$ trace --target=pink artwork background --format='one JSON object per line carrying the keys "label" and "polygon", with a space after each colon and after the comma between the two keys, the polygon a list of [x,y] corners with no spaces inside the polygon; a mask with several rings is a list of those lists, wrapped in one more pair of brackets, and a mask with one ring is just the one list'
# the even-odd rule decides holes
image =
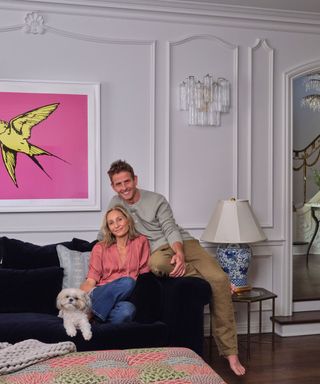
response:
{"label": "pink artwork background", "polygon": [[88,199],[88,95],[67,94],[0,92],[0,119],[8,121],[17,116],[37,108],[50,104],[59,103],[57,109],[46,119],[32,128],[29,142],[59,157],[41,155],[36,157],[46,172],[50,175],[51,179],[26,155],[22,153],[17,153],[16,176],[18,187],[14,184],[5,168],[2,157],[0,155],[0,199]]}

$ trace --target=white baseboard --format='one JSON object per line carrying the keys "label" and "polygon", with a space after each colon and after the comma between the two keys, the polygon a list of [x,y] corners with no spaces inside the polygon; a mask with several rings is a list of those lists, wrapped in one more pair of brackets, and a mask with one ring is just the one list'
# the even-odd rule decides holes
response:
{"label": "white baseboard", "polygon": [[283,337],[309,335],[320,334],[320,323],[310,323],[308,324],[289,324],[291,325],[286,324],[284,325],[280,324],[276,324],[275,327],[275,333]]}
{"label": "white baseboard", "polygon": [[[281,324],[275,323],[275,333],[280,336],[284,337],[289,336],[300,336],[307,335],[320,334],[320,323],[293,324]],[[247,325],[246,321],[237,323],[237,332],[239,335],[243,334],[247,334]],[[204,329],[204,336],[210,336],[209,318],[209,314],[205,314]],[[259,333],[259,322],[252,319],[250,329],[251,334]],[[271,321],[266,321],[268,322],[262,324],[262,333],[270,333],[272,330],[272,325]]]}
{"label": "white baseboard", "polygon": [[293,256],[302,256],[306,257],[307,247],[308,249],[308,242],[307,244],[301,245],[293,245],[292,252],[293,252]]}
{"label": "white baseboard", "polygon": [[320,311],[320,300],[314,300],[310,301],[305,301],[297,302],[293,302],[293,312],[313,311]]}

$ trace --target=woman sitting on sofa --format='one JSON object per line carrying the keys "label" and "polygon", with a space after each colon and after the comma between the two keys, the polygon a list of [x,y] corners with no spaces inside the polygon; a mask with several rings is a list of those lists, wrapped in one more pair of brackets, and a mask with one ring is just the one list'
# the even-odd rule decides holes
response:
{"label": "woman sitting on sofa", "polygon": [[149,243],[145,236],[138,234],[135,229],[133,219],[124,207],[120,206],[116,206],[105,213],[103,225],[104,239],[94,246],[91,253],[87,278],[81,285],[81,289],[89,293],[92,303],[92,312],[94,317],[100,321],[114,323],[120,323],[132,320],[135,314],[135,308],[133,304],[126,300],[131,294],[135,286],[136,280],[139,274],[149,272],[148,262],[150,254]]}

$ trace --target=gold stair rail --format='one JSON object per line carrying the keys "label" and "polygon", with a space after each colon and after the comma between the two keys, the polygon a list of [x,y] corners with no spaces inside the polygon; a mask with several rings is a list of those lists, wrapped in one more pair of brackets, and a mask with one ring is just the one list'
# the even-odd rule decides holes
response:
{"label": "gold stair rail", "polygon": [[[303,168],[303,172],[304,192],[304,203],[306,203],[306,196],[307,174],[307,168],[310,167],[314,166],[318,161],[320,156],[320,135],[318,135],[310,144],[303,149],[299,150],[293,150],[293,160],[299,161],[303,162],[298,166],[297,167],[293,166],[293,171],[298,171],[302,168]],[[308,159],[317,151],[318,151],[318,153],[315,160],[308,162]]]}

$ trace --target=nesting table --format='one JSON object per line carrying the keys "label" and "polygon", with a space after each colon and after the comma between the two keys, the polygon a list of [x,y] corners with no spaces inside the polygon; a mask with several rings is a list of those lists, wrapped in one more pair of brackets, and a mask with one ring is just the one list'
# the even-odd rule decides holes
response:
{"label": "nesting table", "polygon": [[250,352],[251,332],[250,328],[251,318],[251,303],[259,302],[259,336],[262,332],[262,302],[266,300],[272,300],[272,349],[274,349],[275,324],[274,320],[275,314],[275,299],[277,295],[263,288],[255,287],[248,291],[241,292],[232,294],[232,301],[238,303],[247,303],[247,359],[250,359]]}

